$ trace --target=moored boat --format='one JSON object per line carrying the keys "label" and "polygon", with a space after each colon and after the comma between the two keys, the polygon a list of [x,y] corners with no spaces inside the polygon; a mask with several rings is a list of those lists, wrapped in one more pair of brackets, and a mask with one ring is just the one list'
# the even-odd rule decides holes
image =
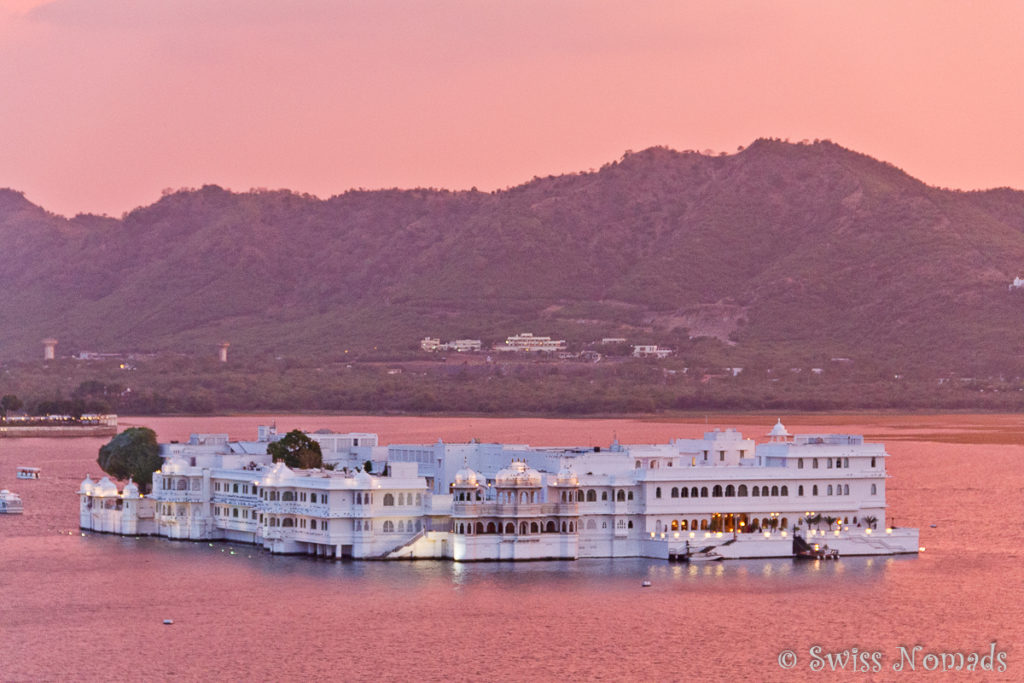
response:
{"label": "moored boat", "polygon": [[5,489],[0,491],[0,514],[21,514],[23,511],[23,505],[19,496],[11,491]]}

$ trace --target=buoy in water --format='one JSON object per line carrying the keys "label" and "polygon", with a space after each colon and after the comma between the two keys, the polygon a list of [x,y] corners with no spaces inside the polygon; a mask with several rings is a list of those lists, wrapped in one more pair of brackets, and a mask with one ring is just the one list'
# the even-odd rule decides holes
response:
{"label": "buoy in water", "polygon": [[164,619],[163,622],[164,625],[171,625],[173,624],[173,620],[171,619]]}

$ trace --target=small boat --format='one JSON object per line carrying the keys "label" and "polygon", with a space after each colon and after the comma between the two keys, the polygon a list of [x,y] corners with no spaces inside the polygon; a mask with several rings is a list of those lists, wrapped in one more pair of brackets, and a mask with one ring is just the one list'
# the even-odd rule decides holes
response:
{"label": "small boat", "polygon": [[649,587],[652,585],[650,580],[643,580],[641,586],[644,587]]}
{"label": "small boat", "polygon": [[11,491],[5,489],[0,491],[0,514],[22,514],[23,510],[23,505],[19,496]]}
{"label": "small boat", "polygon": [[708,551],[704,552],[696,552],[685,557],[686,561],[692,563],[699,563],[721,561],[725,559],[723,556],[713,551]]}
{"label": "small boat", "polygon": [[163,622],[164,625],[171,625],[174,623],[172,619],[164,619]]}
{"label": "small boat", "polygon": [[18,466],[16,472],[16,478],[22,479],[39,480],[41,472],[40,468],[23,466]]}

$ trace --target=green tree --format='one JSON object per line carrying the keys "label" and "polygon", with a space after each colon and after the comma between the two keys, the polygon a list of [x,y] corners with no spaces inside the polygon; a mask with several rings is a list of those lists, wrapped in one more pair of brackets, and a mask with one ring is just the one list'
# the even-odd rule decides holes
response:
{"label": "green tree", "polygon": [[292,430],[279,440],[268,444],[267,451],[272,457],[275,462],[282,461],[289,467],[295,469],[303,469],[318,468],[322,466],[322,455],[320,444],[299,430]]}
{"label": "green tree", "polygon": [[0,415],[5,415],[9,412],[17,411],[23,406],[23,402],[15,395],[9,394],[0,398]]}
{"label": "green tree", "polygon": [[143,427],[128,428],[114,437],[110,442],[99,449],[98,464],[105,473],[120,480],[131,478],[139,487],[141,491],[148,492],[152,484],[152,474],[161,467],[162,463],[155,432],[151,429]]}

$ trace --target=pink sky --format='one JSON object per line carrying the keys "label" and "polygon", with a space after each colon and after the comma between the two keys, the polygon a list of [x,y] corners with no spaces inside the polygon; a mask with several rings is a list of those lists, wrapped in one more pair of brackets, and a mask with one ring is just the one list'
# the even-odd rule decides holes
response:
{"label": "pink sky", "polygon": [[31,200],[57,213],[97,212],[114,215],[157,200],[162,189],[215,183],[236,190],[283,187],[326,197],[353,187],[502,188],[537,176],[588,169],[650,145],[731,152],[758,137],[824,138],[888,161],[933,185],[970,189],[1000,186],[1024,187],[1024,138],[1020,108],[1024,94],[1024,2],[992,1],[729,2],[558,0],[461,1],[325,0],[0,0],[0,186],[23,190]]}

